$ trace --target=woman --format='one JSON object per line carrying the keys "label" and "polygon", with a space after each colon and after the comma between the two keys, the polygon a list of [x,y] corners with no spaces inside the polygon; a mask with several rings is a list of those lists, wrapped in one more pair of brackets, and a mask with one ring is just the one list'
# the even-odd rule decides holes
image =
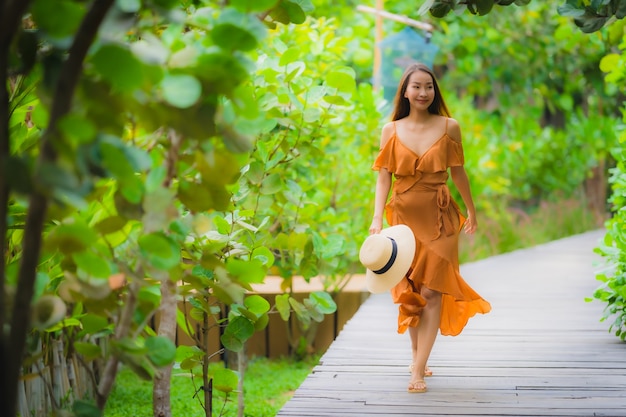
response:
{"label": "woman", "polygon": [[[458,237],[462,227],[467,234],[473,234],[478,226],[468,178],[465,170],[459,123],[451,118],[433,72],[424,64],[415,64],[407,68],[399,84],[395,99],[392,121],[383,126],[380,143],[380,151],[372,168],[379,171],[376,187],[374,217],[369,230],[371,234],[381,233],[384,210],[389,225],[406,224],[412,229],[416,242],[415,256],[409,273],[391,290],[393,301],[399,305],[398,332],[403,334],[408,328],[412,347],[411,377],[407,391],[414,393],[426,392],[427,387],[423,377],[432,375],[427,363],[439,329],[443,335],[458,335],[471,317],[477,313],[487,313],[492,308],[459,276]],[[452,179],[460,194],[467,210],[467,218],[462,215],[447,186],[448,168]],[[395,177],[391,198],[387,201],[392,182],[392,173]]]}

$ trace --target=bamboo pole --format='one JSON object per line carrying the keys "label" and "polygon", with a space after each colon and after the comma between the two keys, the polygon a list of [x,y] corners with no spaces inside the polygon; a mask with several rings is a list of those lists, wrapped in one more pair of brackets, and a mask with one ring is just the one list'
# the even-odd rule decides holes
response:
{"label": "bamboo pole", "polygon": [[435,29],[434,26],[428,23],[415,20],[401,15],[397,15],[383,10],[383,7],[378,7],[379,1],[382,5],[383,0],[377,0],[377,8],[374,8],[362,5],[357,5],[357,10],[363,12],[374,14],[378,17],[386,18],[392,20],[402,23],[406,25],[418,28],[426,31],[431,32]]}

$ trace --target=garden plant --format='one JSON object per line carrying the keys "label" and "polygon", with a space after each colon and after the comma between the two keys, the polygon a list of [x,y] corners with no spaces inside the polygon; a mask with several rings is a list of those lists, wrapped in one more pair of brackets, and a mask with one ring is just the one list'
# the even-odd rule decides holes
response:
{"label": "garden plant", "polygon": [[[171,416],[170,390],[174,362],[192,377],[204,415],[213,415],[213,392],[239,396],[238,415],[244,415],[245,341],[267,325],[271,313],[299,323],[300,331],[292,335],[291,350],[297,356],[309,351],[316,324],[337,309],[333,297],[358,270],[358,244],[365,236],[372,203],[373,177],[369,170],[382,120],[381,94],[371,88],[372,19],[354,13],[352,5],[310,0],[92,0],[4,0],[0,2],[0,236],[0,286],[3,291],[0,307],[0,408],[6,416],[18,415],[18,394],[25,381],[41,376],[48,409],[58,415],[101,416],[113,388],[120,364],[153,383],[153,415]],[[542,2],[481,0],[412,2],[388,0],[386,6],[398,13],[426,12],[439,27],[432,39],[443,51],[435,62],[454,98],[449,105],[466,128],[467,160],[479,206],[491,231],[492,252],[469,252],[470,259],[513,248],[519,239],[502,228],[556,198],[592,202],[597,224],[603,223],[607,194],[599,192],[611,167],[613,214],[601,252],[615,267],[594,296],[608,303],[606,318],[617,317],[610,327],[624,340],[626,271],[623,203],[626,173],[623,134],[616,135],[624,94],[625,0],[566,0],[558,6]],[[322,278],[325,289],[298,301],[292,291],[295,276]],[[268,275],[281,276],[283,292],[270,302],[250,291]],[[74,379],[63,393],[61,378],[71,366],[87,375],[80,392]],[[240,353],[230,367],[211,366],[226,351]],[[176,328],[186,331],[194,346],[175,346]],[[210,338],[220,338],[220,348],[212,351]],[[515,28],[522,19],[525,31]]]}

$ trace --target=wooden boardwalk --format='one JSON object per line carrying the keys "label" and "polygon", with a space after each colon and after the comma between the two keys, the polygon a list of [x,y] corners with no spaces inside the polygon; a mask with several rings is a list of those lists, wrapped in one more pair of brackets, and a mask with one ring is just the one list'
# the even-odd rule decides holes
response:
{"label": "wooden boardwalk", "polygon": [[277,415],[286,417],[329,416],[618,416],[626,417],[626,344],[607,331],[608,324],[599,322],[605,304],[598,301],[584,302],[599,285],[594,274],[603,267],[602,259],[591,251],[603,235],[603,231],[596,231],[462,265],[461,272],[467,282],[492,304],[492,313],[472,318],[462,334],[457,337],[438,336],[430,361],[435,376],[426,379],[429,392],[422,394],[406,393],[410,355],[408,334],[396,334],[397,306],[393,305],[388,293],[371,296],[347,324],[312,372]]}

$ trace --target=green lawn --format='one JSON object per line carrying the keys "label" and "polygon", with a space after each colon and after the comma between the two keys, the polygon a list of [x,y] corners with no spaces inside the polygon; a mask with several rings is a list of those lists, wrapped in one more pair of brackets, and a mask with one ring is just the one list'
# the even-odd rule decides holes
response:
{"label": "green lawn", "polygon": [[[319,355],[303,361],[296,361],[288,359],[271,360],[264,358],[256,358],[249,362],[244,381],[245,403],[245,417],[274,417],[281,408],[318,362]],[[123,368],[119,374],[105,410],[104,417],[152,417],[152,382],[141,380],[130,369]],[[197,398],[194,398],[195,390],[190,377],[179,374],[173,377],[171,397],[173,415],[177,417],[205,417],[204,411]],[[237,404],[236,392],[227,398],[221,392],[214,392],[214,401],[213,416],[236,416]]]}

